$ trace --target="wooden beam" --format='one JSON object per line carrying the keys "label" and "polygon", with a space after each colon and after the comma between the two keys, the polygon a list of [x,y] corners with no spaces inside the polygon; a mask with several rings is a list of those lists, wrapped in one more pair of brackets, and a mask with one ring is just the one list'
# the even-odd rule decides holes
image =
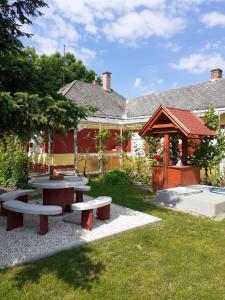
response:
{"label": "wooden beam", "polygon": [[151,127],[154,129],[156,128],[157,129],[174,128],[177,128],[174,124],[170,123],[166,124],[156,124]]}
{"label": "wooden beam", "polygon": [[163,135],[167,133],[174,134],[172,133],[177,133],[181,132],[179,130],[174,128],[174,129],[172,128],[170,129],[165,130],[167,129],[161,129],[149,130],[149,134],[152,135],[156,134],[159,135],[159,134]]}
{"label": "wooden beam", "polygon": [[188,155],[188,141],[186,136],[184,135],[182,135],[182,155],[181,159],[183,164],[186,165],[187,165]]}
{"label": "wooden beam", "polygon": [[164,145],[163,162],[164,178],[164,188],[165,190],[168,186],[168,168],[170,157],[170,135],[167,133],[165,133],[164,136]]}

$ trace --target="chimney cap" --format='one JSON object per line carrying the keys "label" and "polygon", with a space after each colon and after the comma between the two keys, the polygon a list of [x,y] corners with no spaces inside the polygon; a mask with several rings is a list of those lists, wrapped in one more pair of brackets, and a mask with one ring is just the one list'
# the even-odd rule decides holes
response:
{"label": "chimney cap", "polygon": [[111,73],[112,72],[106,71],[102,73],[104,74],[102,75],[107,74],[113,74]]}
{"label": "chimney cap", "polygon": [[214,68],[216,69],[212,69],[211,72],[217,71],[222,72],[223,72],[223,70],[219,68]]}
{"label": "chimney cap", "polygon": [[222,78],[222,76],[223,70],[219,68],[214,68],[216,69],[212,69],[211,72],[211,79],[217,79]]}

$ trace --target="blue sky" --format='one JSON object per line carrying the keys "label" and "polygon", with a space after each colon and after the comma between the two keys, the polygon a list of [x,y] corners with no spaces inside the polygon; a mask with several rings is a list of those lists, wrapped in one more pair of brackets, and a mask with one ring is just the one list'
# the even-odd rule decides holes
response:
{"label": "blue sky", "polygon": [[90,68],[94,69],[99,76],[105,71],[112,71],[112,88],[126,97],[132,97],[208,80],[210,76],[210,70],[218,67],[225,70],[225,0],[84,0],[53,0],[47,1],[49,8],[44,10],[44,16],[33,21],[33,25],[24,29],[34,34],[33,38],[23,41],[27,45],[34,46],[38,53],[52,54],[57,51],[63,53],[63,45],[66,44],[66,50],[72,52]]}

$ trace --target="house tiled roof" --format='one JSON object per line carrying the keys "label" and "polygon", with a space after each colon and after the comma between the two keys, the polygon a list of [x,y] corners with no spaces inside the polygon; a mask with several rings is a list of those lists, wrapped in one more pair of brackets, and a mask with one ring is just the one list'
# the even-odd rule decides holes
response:
{"label": "house tiled roof", "polygon": [[104,90],[101,86],[96,85],[76,80],[71,83],[60,89],[59,93],[62,93],[65,97],[74,101],[79,105],[91,105],[96,107],[99,109],[95,115],[97,116],[101,116],[115,118],[122,118],[124,114],[126,105],[126,99],[114,91],[113,90],[109,91]]}
{"label": "house tiled roof", "polygon": [[163,105],[180,109],[199,110],[207,109],[210,103],[216,108],[225,108],[225,78],[220,79],[212,80],[201,83],[179,88],[169,90],[129,99],[127,109],[127,116],[130,117],[147,116],[152,115],[159,105],[163,104]]}
{"label": "house tiled roof", "polygon": [[211,80],[197,84],[169,90],[133,98],[126,100],[126,98],[120,95],[113,90],[109,92],[105,90],[100,86],[95,85],[76,80],[62,88],[59,92],[68,98],[74,101],[79,105],[91,105],[95,106],[100,110],[95,114],[97,116],[122,119],[125,115],[129,118],[145,116],[149,116],[152,115],[159,105],[162,105],[179,109],[198,110],[203,110],[208,108],[209,104],[211,104],[216,108],[225,108],[225,78],[219,78],[221,79]]}

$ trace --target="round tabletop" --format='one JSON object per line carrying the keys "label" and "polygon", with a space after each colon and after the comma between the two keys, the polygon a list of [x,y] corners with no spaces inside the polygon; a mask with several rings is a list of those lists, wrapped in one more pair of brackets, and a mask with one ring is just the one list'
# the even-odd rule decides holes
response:
{"label": "round tabletop", "polygon": [[46,177],[40,177],[29,180],[29,184],[34,187],[36,188],[45,189],[59,189],[72,188],[76,189],[76,187],[79,187],[87,184],[88,183],[88,179],[84,177],[72,176],[64,176],[64,179],[62,180],[50,180],[50,177],[48,176],[44,176]]}

